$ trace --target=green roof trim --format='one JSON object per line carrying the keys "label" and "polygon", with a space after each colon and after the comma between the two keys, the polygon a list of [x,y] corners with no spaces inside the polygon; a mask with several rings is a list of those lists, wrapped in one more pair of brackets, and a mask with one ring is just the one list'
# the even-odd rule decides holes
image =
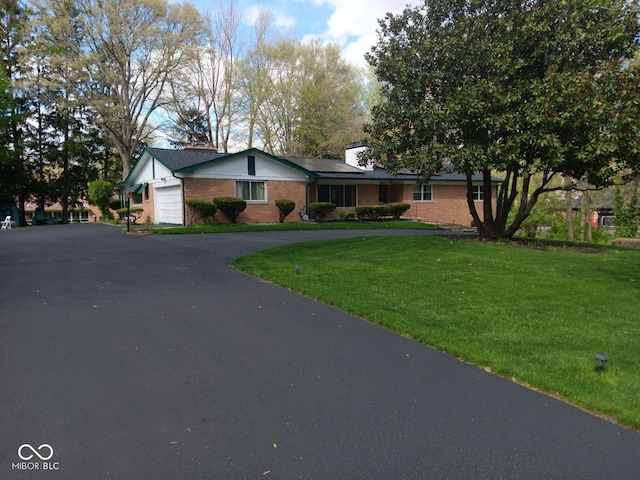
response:
{"label": "green roof trim", "polygon": [[122,190],[123,193],[129,193],[129,192],[133,193],[137,193],[140,188],[143,185],[141,184],[134,184],[127,187]]}

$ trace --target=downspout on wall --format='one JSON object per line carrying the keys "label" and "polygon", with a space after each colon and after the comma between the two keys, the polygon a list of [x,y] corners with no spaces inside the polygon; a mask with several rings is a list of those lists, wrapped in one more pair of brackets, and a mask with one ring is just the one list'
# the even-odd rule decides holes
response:
{"label": "downspout on wall", "polygon": [[182,206],[182,219],[181,226],[186,226],[186,202],[185,195],[186,195],[184,178],[180,177],[176,177],[175,172],[172,172],[172,176],[177,179],[179,180],[181,188]]}
{"label": "downspout on wall", "polygon": [[308,215],[309,203],[309,189],[311,185],[316,184],[317,184],[317,178],[313,180],[308,182],[307,183],[305,187],[305,214]]}

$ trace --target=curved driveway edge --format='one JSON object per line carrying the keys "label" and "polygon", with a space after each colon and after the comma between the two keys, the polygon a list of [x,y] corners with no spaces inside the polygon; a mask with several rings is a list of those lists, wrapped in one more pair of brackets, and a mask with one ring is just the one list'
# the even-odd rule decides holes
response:
{"label": "curved driveway edge", "polygon": [[123,235],[120,229],[102,225],[75,225],[14,229],[0,235],[0,479],[368,479],[640,479],[640,434],[616,425],[327,306],[228,268],[234,258],[266,247],[307,240],[378,235],[429,235],[435,232],[342,231],[156,236]]}

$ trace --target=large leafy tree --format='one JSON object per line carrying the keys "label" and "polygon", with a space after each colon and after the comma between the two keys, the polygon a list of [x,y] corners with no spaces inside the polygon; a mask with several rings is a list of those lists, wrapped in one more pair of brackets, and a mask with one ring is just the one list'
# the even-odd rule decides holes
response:
{"label": "large leafy tree", "polygon": [[355,67],[343,59],[338,46],[333,44],[322,45],[314,40],[302,45],[300,51],[299,70],[300,80],[293,132],[293,141],[288,149],[294,154],[316,157],[342,158],[346,145],[362,138],[362,125],[364,121],[364,91],[362,87],[361,76]]}
{"label": "large leafy tree", "polygon": [[255,114],[255,135],[261,138],[265,149],[271,153],[300,156],[338,158],[343,156],[345,146],[362,136],[362,125],[364,118],[364,93],[360,73],[357,69],[342,58],[336,45],[323,45],[316,41],[300,42],[293,40],[282,40],[273,45],[265,48],[263,69],[267,72],[253,87],[259,87],[264,98]]}
{"label": "large leafy tree", "polygon": [[32,42],[30,23],[30,12],[17,0],[5,0],[0,3],[0,66],[2,70],[1,82],[2,104],[2,130],[0,134],[3,148],[2,157],[2,172],[0,172],[0,197],[4,199],[17,199],[20,220],[20,224],[25,224],[25,203],[33,188],[33,177],[28,164],[28,160],[22,152],[27,121],[32,107],[29,96],[22,86],[22,79],[30,67],[25,59]]}
{"label": "large leafy tree", "polygon": [[[597,188],[612,183],[616,177],[638,170],[640,155],[640,99],[635,65],[629,62],[637,48],[638,25],[633,2],[617,0],[426,0],[420,7],[408,8],[400,15],[388,14],[380,23],[379,40],[367,57],[382,83],[382,101],[372,110],[372,121],[366,128],[371,138],[371,154],[393,171],[410,169],[428,176],[438,171],[445,161],[467,175],[469,208],[481,235],[493,238],[510,237],[517,231],[542,193],[556,189],[573,189],[580,182]],[[477,212],[472,196],[471,174],[480,170],[484,179],[484,198],[482,216]],[[491,194],[491,176],[496,170],[504,178],[495,199]],[[508,221],[511,208],[517,211]],[[560,175],[570,180],[555,181]]]}
{"label": "large leafy tree", "polygon": [[195,8],[189,3],[169,3],[165,0],[110,0],[104,1],[78,0],[77,5],[82,18],[82,44],[78,47],[77,69],[83,100],[88,104],[92,121],[102,129],[122,159],[122,177],[126,177],[132,166],[133,159],[139,154],[150,131],[151,116],[164,102],[163,91],[171,77],[181,70],[186,59],[190,57],[202,31],[202,18]]}
{"label": "large leafy tree", "polygon": [[12,143],[13,134],[12,127],[15,122],[15,106],[13,97],[11,91],[10,83],[7,78],[4,70],[0,69],[0,200],[5,200],[12,199],[20,193],[19,187],[23,182],[26,175],[20,157],[13,148]]}
{"label": "large leafy tree", "polygon": [[32,18],[33,44],[29,50],[28,63],[32,68],[22,77],[22,85],[32,104],[32,114],[28,123],[29,133],[24,142],[25,150],[31,160],[37,188],[32,193],[36,194],[40,206],[45,207],[45,201],[60,202],[62,209],[62,221],[67,223],[70,209],[76,207],[79,198],[86,198],[87,183],[99,177],[99,167],[103,162],[106,145],[96,126],[89,121],[91,111],[83,97],[84,92],[79,74],[82,70],[81,53],[85,39],[83,25],[84,18],[77,2],[73,0],[44,0],[32,2],[34,13]]}

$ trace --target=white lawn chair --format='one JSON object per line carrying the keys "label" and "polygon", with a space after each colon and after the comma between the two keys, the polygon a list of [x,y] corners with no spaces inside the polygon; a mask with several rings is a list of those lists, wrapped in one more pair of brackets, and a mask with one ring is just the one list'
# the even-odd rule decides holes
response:
{"label": "white lawn chair", "polygon": [[7,216],[2,222],[2,225],[0,229],[3,230],[11,229],[11,223],[12,219],[11,216]]}

